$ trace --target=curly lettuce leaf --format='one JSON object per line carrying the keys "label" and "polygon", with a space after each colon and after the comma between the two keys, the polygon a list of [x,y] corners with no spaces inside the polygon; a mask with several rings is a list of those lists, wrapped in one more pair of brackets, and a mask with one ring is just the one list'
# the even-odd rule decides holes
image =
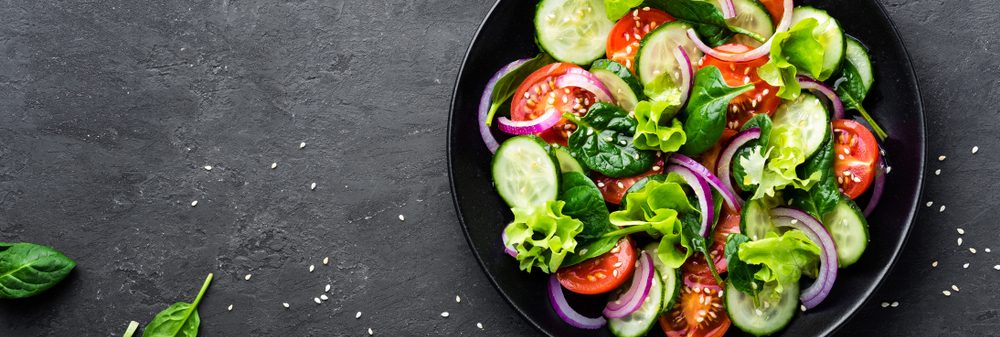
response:
{"label": "curly lettuce leaf", "polygon": [[758,199],[765,196],[770,197],[775,196],[775,191],[791,186],[799,189],[808,190],[823,177],[820,171],[811,172],[806,178],[800,178],[797,173],[796,168],[806,161],[807,157],[802,143],[804,138],[801,134],[801,130],[792,126],[782,125],[774,128],[770,136],[767,163],[760,177],[760,182],[752,199]]}
{"label": "curly lettuce leaf", "polygon": [[533,267],[537,267],[545,273],[553,273],[559,268],[567,254],[575,250],[577,243],[574,237],[583,230],[583,222],[562,213],[565,202],[552,200],[533,209],[513,208],[514,220],[505,230],[508,239],[505,245],[513,245],[517,252],[517,257],[521,270],[530,272]]}
{"label": "curly lettuce leaf", "polygon": [[819,39],[819,32],[815,31],[819,23],[816,19],[809,18],[798,22],[787,31],[775,34],[772,41],[770,57],[769,61],[758,69],[758,75],[770,85],[780,87],[776,96],[789,100],[795,99],[801,91],[798,81],[796,77],[797,73],[804,73],[819,80],[824,80],[823,65],[825,47]]}
{"label": "curly lettuce leaf", "polygon": [[635,107],[634,114],[638,123],[633,142],[638,149],[649,150],[658,150],[664,152],[676,152],[688,140],[682,124],[678,119],[673,118],[677,111],[669,103],[658,101],[641,101]]}
{"label": "curly lettuce leaf", "polygon": [[780,293],[783,287],[798,282],[802,274],[816,275],[818,267],[820,248],[810,240],[801,230],[791,230],[779,236],[773,232],[769,233],[767,237],[761,240],[745,242],[739,245],[738,254],[739,260],[749,265],[760,265],[761,269],[754,273],[754,279],[766,283],[776,282],[776,290]]}
{"label": "curly lettuce leaf", "polygon": [[[611,213],[610,218],[611,223],[618,226],[627,227],[620,234],[644,231],[654,236],[660,237],[660,242],[658,246],[658,256],[663,263],[669,267],[674,268],[679,268],[692,253],[689,240],[684,240],[682,222],[678,219],[681,213],[699,212],[696,208],[692,206],[680,184],[676,182],[678,178],[672,179],[668,176],[667,181],[649,180],[643,188],[639,190],[626,195],[625,209]],[[682,251],[677,247],[684,247]]]}
{"label": "curly lettuce leaf", "polygon": [[625,15],[633,8],[642,4],[643,0],[604,0],[604,4],[606,13],[608,18],[612,21],[616,21],[621,18]]}

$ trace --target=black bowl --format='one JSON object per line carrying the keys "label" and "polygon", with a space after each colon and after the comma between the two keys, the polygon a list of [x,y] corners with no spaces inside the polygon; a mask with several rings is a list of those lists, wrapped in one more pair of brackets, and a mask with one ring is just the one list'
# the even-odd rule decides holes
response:
{"label": "black bowl", "polygon": [[[803,1],[798,3],[825,9],[838,19],[848,33],[871,45],[877,80],[865,104],[891,136],[883,145],[892,168],[886,182],[886,192],[879,206],[869,219],[871,230],[871,243],[860,262],[840,272],[832,293],[818,308],[799,315],[779,336],[827,336],[842,325],[865,303],[895,262],[914,221],[922,187],[925,158],[925,134],[923,114],[917,83],[905,47],[881,5],[874,1]],[[468,51],[455,88],[450,117],[448,148],[451,186],[458,216],[473,252],[494,285],[519,313],[546,334],[557,336],[611,336],[607,330],[586,331],[570,327],[555,314],[546,297],[546,275],[536,271],[531,274],[519,271],[515,260],[504,254],[500,239],[501,229],[513,219],[509,209],[492,188],[490,170],[490,153],[483,144],[477,129],[476,110],[484,85],[495,71],[512,60],[534,56],[537,52],[532,21],[536,1],[500,0],[485,19]],[[599,315],[601,303],[573,302],[579,311],[592,317]],[[742,335],[734,327],[728,335]],[[663,335],[656,327],[650,335]]]}

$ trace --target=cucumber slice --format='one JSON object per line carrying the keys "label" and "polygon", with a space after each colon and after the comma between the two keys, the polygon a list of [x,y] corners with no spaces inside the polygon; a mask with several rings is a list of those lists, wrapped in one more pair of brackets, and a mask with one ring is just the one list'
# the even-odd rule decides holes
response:
{"label": "cucumber slice", "polygon": [[544,141],[534,136],[518,136],[509,139],[500,145],[492,161],[492,172],[494,183],[498,193],[511,208],[531,208],[557,198],[558,191],[559,171],[558,166],[549,154]]}
{"label": "cucumber slice", "polygon": [[773,120],[773,130],[783,129],[783,132],[797,131],[802,139],[803,150],[807,159],[820,148],[827,133],[831,131],[829,115],[823,102],[814,95],[803,92],[795,100],[783,102],[776,111]]}
{"label": "cucumber slice", "polygon": [[847,62],[854,66],[864,85],[866,94],[869,91],[874,82],[872,65],[868,50],[860,41],[852,37],[848,36],[847,39],[845,59]]}
{"label": "cucumber slice", "polygon": [[[727,20],[728,24],[757,34],[766,39],[771,37],[775,31],[775,26],[769,13],[763,5],[758,0],[733,0],[734,7],[737,13],[736,17]],[[742,34],[738,34],[733,38],[733,42],[756,48],[764,43]],[[712,1],[713,4],[718,4],[718,1]]]}
{"label": "cucumber slice", "polygon": [[561,173],[576,172],[586,174],[587,172],[582,166],[569,152],[569,151],[562,147],[554,147],[552,151],[553,155],[556,159],[559,165]]}
{"label": "cucumber slice", "polygon": [[844,197],[836,206],[833,210],[824,216],[823,223],[830,233],[835,242],[840,267],[845,268],[857,262],[866,249],[869,242],[869,234],[867,222],[863,214],[853,201]]}
{"label": "cucumber slice", "polygon": [[627,111],[633,111],[641,96],[638,94],[642,93],[642,86],[637,78],[624,66],[616,62],[605,59],[601,59],[596,61],[591,65],[590,72],[596,76],[610,91],[620,107]]}
{"label": "cucumber slice", "polygon": [[771,296],[773,289],[771,285],[765,285],[762,290],[757,301],[761,305],[756,305],[753,297],[739,291],[731,283],[727,285],[725,294],[726,308],[728,314],[734,325],[745,332],[758,336],[770,335],[775,333],[787,326],[794,316],[799,304],[798,298],[800,291],[797,283],[785,285],[778,302],[766,302]]}
{"label": "cucumber slice", "polygon": [[664,285],[658,271],[654,270],[654,280],[650,289],[649,293],[641,306],[636,311],[625,317],[608,319],[608,325],[610,330],[615,336],[622,337],[634,337],[645,336],[648,331],[655,325],[660,314],[663,300],[664,289]]}
{"label": "cucumber slice", "polygon": [[752,240],[756,240],[765,238],[766,234],[770,232],[777,232],[777,228],[772,222],[769,210],[761,199],[747,201],[743,209],[741,216],[741,232]]}
{"label": "cucumber slice", "polygon": [[679,21],[675,21],[661,26],[650,33],[644,38],[637,53],[635,70],[644,88],[643,93],[653,100],[672,103],[679,108],[680,104],[681,83],[680,66],[674,53],[678,46],[683,46],[689,58],[693,62],[702,58],[703,54],[688,37],[686,31],[691,27],[687,24]]}
{"label": "cucumber slice", "polygon": [[796,7],[793,12],[793,26],[803,20],[810,18],[816,19],[818,22],[817,31],[821,32],[817,37],[818,41],[825,47],[822,73],[826,76],[822,76],[816,80],[825,81],[838,70],[841,62],[844,58],[846,44],[843,30],[836,19],[830,16],[826,11],[810,7]]}
{"label": "cucumber slice", "polygon": [[536,38],[541,48],[557,60],[586,66],[595,60],[604,56],[607,38],[615,22],[609,20],[605,12],[603,0],[543,0],[538,5],[534,21],[537,34]]}
{"label": "cucumber slice", "polygon": [[663,314],[671,309],[679,297],[681,287],[680,278],[680,270],[665,266],[658,257],[658,244],[654,242],[647,245],[642,249],[652,256],[655,268],[664,286],[662,306],[660,310]]}

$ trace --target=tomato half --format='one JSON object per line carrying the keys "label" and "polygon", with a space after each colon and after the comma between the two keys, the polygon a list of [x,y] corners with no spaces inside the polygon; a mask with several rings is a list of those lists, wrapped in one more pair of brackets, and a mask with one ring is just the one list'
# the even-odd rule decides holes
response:
{"label": "tomato half", "polygon": [[767,10],[772,18],[773,22],[776,23],[780,22],[780,20],[784,12],[783,5],[784,0],[760,0],[760,2]]}
{"label": "tomato half", "polygon": [[683,285],[677,302],[669,312],[659,318],[659,324],[668,337],[719,337],[724,335],[730,326],[731,322],[724,308],[724,299],[721,293],[723,287],[718,284],[707,268],[704,257],[699,254],[692,255],[682,268]]}
{"label": "tomato half", "polygon": [[605,201],[616,205],[620,204],[625,195],[632,186],[637,182],[649,176],[663,173],[664,161],[660,158],[649,171],[635,176],[622,178],[613,178],[604,176],[597,173],[593,173],[593,180],[604,197]]}
{"label": "tomato half", "polygon": [[572,292],[589,295],[607,293],[617,288],[632,276],[636,264],[637,256],[633,241],[629,237],[625,237],[609,252],[576,265],[564,268],[558,270],[556,276],[561,285]]}
{"label": "tomato half", "polygon": [[869,187],[874,179],[876,166],[879,158],[879,150],[876,139],[868,129],[860,123],[850,120],[836,120],[832,122],[834,134],[834,151],[835,155],[834,164],[835,175],[842,192],[853,200],[865,192]]}
{"label": "tomato half", "polygon": [[728,269],[728,265],[724,253],[726,240],[730,234],[736,233],[740,233],[740,222],[741,218],[740,213],[732,210],[723,202],[723,209],[720,214],[720,218],[715,226],[713,234],[713,240],[709,252],[713,259],[718,273],[725,273]]}
{"label": "tomato half", "polygon": [[[731,62],[720,60],[707,54],[702,61],[700,68],[715,66],[720,70],[727,84],[731,86],[740,86],[750,83],[754,84],[754,89],[742,94],[731,101],[727,109],[727,128],[737,130],[741,128],[745,122],[756,114],[763,113],[773,115],[781,100],[777,96],[777,88],[770,85],[759,77],[757,73],[758,68],[768,62],[769,57],[762,57],[748,62]],[[753,49],[748,46],[740,44],[727,44],[714,48],[719,51],[733,53],[741,53]]]}
{"label": "tomato half", "polygon": [[[583,69],[576,65],[567,63],[555,63],[543,67],[531,74],[520,85],[512,98],[511,109],[511,121],[526,121],[535,119],[541,116],[550,108],[554,108],[561,112],[571,112],[582,116],[596,100],[593,94],[585,90],[577,88],[568,88],[558,89],[555,85],[555,79],[573,69]],[[536,134],[549,143],[566,145],[568,137],[577,126],[563,119],[557,124],[548,130]]]}
{"label": "tomato half", "polygon": [[675,21],[673,17],[662,11],[648,7],[644,7],[635,9],[618,21],[613,28],[608,37],[606,54],[608,59],[624,65],[630,70],[634,72],[634,58],[637,53],[643,38],[650,32],[664,23]]}

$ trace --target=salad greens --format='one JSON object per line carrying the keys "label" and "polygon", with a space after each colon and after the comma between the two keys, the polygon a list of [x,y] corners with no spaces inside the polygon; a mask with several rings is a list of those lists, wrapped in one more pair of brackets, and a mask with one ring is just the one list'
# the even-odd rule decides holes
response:
{"label": "salad greens", "polygon": [[657,101],[640,101],[635,108],[634,114],[638,124],[633,141],[637,149],[648,150],[656,150],[664,152],[676,152],[688,140],[682,124],[674,115],[668,103]]}
{"label": "salad greens", "polygon": [[769,84],[779,88],[777,96],[789,100],[795,99],[799,94],[801,90],[796,77],[798,73],[805,73],[818,80],[823,81],[831,76],[823,69],[824,49],[823,44],[817,38],[816,29],[819,22],[815,19],[810,18],[799,22],[793,26],[788,31],[775,34],[772,41],[770,58],[768,62],[759,68],[758,75]]}
{"label": "salad greens", "polygon": [[867,111],[862,104],[867,95],[867,89],[856,67],[849,62],[842,63],[841,76],[836,82],[835,89],[838,95],[847,109],[852,109],[858,111],[876,134],[881,140],[885,140],[887,136],[886,132],[878,125]]}
{"label": "salad greens", "polygon": [[807,160],[802,144],[804,138],[799,128],[788,125],[780,125],[773,128],[769,134],[767,150],[763,152],[762,147],[755,147],[747,157],[739,157],[738,165],[743,172],[742,185],[758,185],[752,199],[775,196],[775,192],[789,186],[799,189],[808,190],[820,180],[822,173],[817,171],[811,172],[804,178],[800,178],[797,173],[796,168]]}
{"label": "salad greens", "polygon": [[213,278],[213,274],[209,273],[201,289],[193,302],[189,303],[183,302],[178,302],[158,313],[146,326],[143,333],[142,337],[197,337],[200,324],[200,319],[197,308],[200,302],[208,288]]}
{"label": "salad greens", "polygon": [[833,167],[834,159],[834,152],[832,131],[825,137],[823,144],[818,151],[803,164],[802,169],[806,175],[820,175],[816,185],[807,191],[794,190],[794,205],[817,218],[821,218],[834,209],[839,201],[843,198],[842,193],[839,191]]}
{"label": "salad greens", "polygon": [[723,16],[722,12],[715,5],[708,1],[698,0],[650,0],[648,4],[661,9],[678,19],[691,24],[698,34],[708,40],[705,42],[714,47],[725,43],[733,36],[733,32]]}
{"label": "salad greens", "polygon": [[[682,186],[684,180],[675,174],[668,174],[662,182],[652,178],[639,190],[626,195],[625,209],[610,213],[610,223],[624,228],[606,235],[613,237],[620,237],[632,233],[645,232],[659,238],[658,256],[665,265],[671,268],[678,268],[693,253],[690,240],[684,238],[683,225],[678,216],[683,213],[691,213],[700,214],[697,209],[692,206]],[[677,250],[678,245],[684,247],[683,251]]]}
{"label": "salad greens", "polygon": [[761,134],[759,138],[748,142],[736,152],[734,156],[735,164],[732,168],[732,173],[734,180],[741,190],[746,191],[752,191],[755,185],[759,185],[763,177],[764,167],[766,159],[769,155],[768,144],[772,127],[772,123],[770,117],[765,114],[759,114],[752,117],[740,130],[745,131],[754,128],[759,128]]}
{"label": "salad greens", "polygon": [[579,172],[565,172],[562,176],[559,199],[565,202],[563,209],[563,214],[579,220],[583,223],[583,229],[576,235],[577,247],[575,254],[569,254],[563,262],[562,267],[570,266],[601,255],[611,250],[618,243],[618,238],[604,237],[604,235],[617,229],[609,220],[609,212],[599,189],[587,176]]}
{"label": "salad greens", "polygon": [[531,74],[544,66],[556,61],[545,52],[539,54],[525,63],[512,70],[497,81],[491,93],[491,103],[486,121],[487,125],[491,125],[491,123],[497,110],[508,100],[512,97],[519,86]]}
{"label": "salad greens", "polygon": [[508,240],[505,245],[515,247],[521,270],[530,272],[533,267],[538,267],[543,273],[554,273],[561,265],[567,254],[574,251],[577,245],[575,236],[581,232],[584,226],[582,222],[562,213],[566,202],[553,200],[538,206],[534,209],[513,208],[514,221],[507,226],[505,230]]}
{"label": "salad greens", "polygon": [[579,117],[571,113],[564,113],[564,117],[576,124],[578,128],[570,137],[568,142],[571,153],[588,168],[610,177],[625,177],[640,174],[650,169],[654,165],[655,157],[654,152],[639,150],[632,141],[639,123],[626,112],[617,106],[601,102],[592,105],[584,117]]}
{"label": "salad greens", "polygon": [[31,297],[39,294],[59,283],[75,268],[76,262],[50,247],[29,243],[0,243],[0,298],[13,299]]}
{"label": "salad greens", "polygon": [[734,98],[754,88],[753,84],[747,84],[737,87],[729,87],[718,68],[713,66],[708,66],[698,71],[695,75],[690,99],[685,110],[686,118],[684,129],[687,135],[687,141],[680,150],[687,155],[697,155],[713,147],[720,139],[726,123],[727,107]]}
{"label": "salad greens", "polygon": [[776,290],[780,293],[784,286],[798,282],[803,273],[815,276],[818,267],[820,248],[814,243],[802,232],[798,230],[790,230],[779,236],[777,233],[772,232],[766,237],[760,240],[745,242],[739,245],[738,255],[740,261],[750,265],[760,265],[760,269],[754,274],[754,279],[765,283],[776,282]]}
{"label": "salad greens", "polygon": [[744,234],[736,233],[728,236],[725,244],[724,255],[726,259],[728,267],[728,282],[740,291],[748,294],[755,295],[758,289],[761,289],[764,285],[762,281],[755,278],[755,274],[761,269],[760,265],[749,264],[739,258],[740,246],[752,240]]}
{"label": "salad greens", "polygon": [[608,17],[611,21],[616,21],[626,15],[633,8],[642,4],[643,0],[604,0],[605,10]]}

